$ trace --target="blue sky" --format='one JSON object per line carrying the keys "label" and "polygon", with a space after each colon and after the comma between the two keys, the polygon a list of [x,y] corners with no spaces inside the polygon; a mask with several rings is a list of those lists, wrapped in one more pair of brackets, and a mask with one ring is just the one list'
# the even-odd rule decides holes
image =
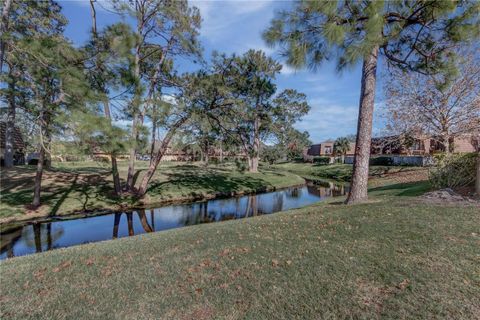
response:
{"label": "blue sky", "polygon": [[[326,63],[314,72],[309,70],[294,70],[285,65],[277,80],[278,89],[293,88],[307,95],[311,110],[296,126],[298,130],[309,131],[312,142],[320,142],[327,139],[355,133],[358,111],[358,106],[360,87],[360,65],[344,72],[340,75],[336,73],[334,63]],[[250,49],[264,50],[267,54],[281,61],[281,58],[275,50],[267,47],[261,37],[262,31],[266,29],[275,12],[281,9],[290,7],[292,3],[288,1],[256,1],[252,0],[222,1],[191,1],[190,4],[199,7],[203,19],[200,38],[204,51],[204,55],[207,59],[214,50],[229,53],[242,53]],[[89,31],[91,27],[89,0],[60,0],[65,15],[69,21],[65,34],[77,45],[81,45],[87,40]],[[120,20],[119,16],[102,9],[101,6],[108,7],[108,3],[98,0],[97,20],[99,28]],[[178,60],[177,67],[181,69],[189,69],[196,68],[190,61]],[[373,131],[378,131],[377,124]]]}

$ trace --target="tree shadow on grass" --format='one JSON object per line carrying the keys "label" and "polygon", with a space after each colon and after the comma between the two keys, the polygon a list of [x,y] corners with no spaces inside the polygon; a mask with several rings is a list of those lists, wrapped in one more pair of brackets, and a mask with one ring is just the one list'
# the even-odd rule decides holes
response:
{"label": "tree shadow on grass", "polygon": [[166,181],[156,183],[152,183],[147,192],[151,195],[158,195],[163,193],[168,190],[183,188],[192,191],[187,194],[193,196],[201,194],[202,191],[211,193],[223,193],[227,194],[242,191],[263,191],[271,187],[271,184],[262,179],[249,176],[239,177],[233,177],[227,176],[210,171],[202,172],[192,170],[189,171],[169,173],[165,173],[168,178]]}

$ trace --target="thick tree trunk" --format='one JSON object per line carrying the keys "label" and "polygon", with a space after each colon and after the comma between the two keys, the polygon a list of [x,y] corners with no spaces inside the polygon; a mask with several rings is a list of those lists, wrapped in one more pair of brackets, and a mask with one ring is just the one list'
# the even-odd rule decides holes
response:
{"label": "thick tree trunk", "polygon": [[138,196],[144,196],[147,190],[148,185],[156,170],[158,165],[166,151],[169,144],[175,133],[177,129],[181,126],[187,121],[186,117],[180,119],[174,124],[172,126],[167,133],[160,146],[153,158],[146,173],[145,174],[139,186],[137,193]]}
{"label": "thick tree trunk", "polygon": [[[3,34],[8,30],[9,18],[9,14],[12,1],[13,0],[5,0],[3,5],[1,21],[0,30],[1,34]],[[6,48],[6,44],[4,40],[0,41],[0,73],[4,72],[3,71],[3,66]]]}
{"label": "thick tree trunk", "polygon": [[346,203],[351,204],[361,202],[367,200],[369,165],[372,127],[374,106],[376,79],[376,72],[378,56],[378,47],[374,47],[370,54],[364,59],[362,71],[362,81],[360,97],[357,133],[351,188]]}
{"label": "thick tree trunk", "polygon": [[33,199],[32,206],[36,208],[40,205],[41,187],[43,172],[44,163],[45,157],[45,152],[44,148],[40,144],[40,149],[39,156],[36,173],[34,184],[34,195]]}
{"label": "thick tree trunk", "polygon": [[8,100],[8,106],[6,126],[5,137],[4,164],[6,168],[11,168],[14,164],[14,130],[16,113],[14,97],[15,84],[13,78],[9,83]]}

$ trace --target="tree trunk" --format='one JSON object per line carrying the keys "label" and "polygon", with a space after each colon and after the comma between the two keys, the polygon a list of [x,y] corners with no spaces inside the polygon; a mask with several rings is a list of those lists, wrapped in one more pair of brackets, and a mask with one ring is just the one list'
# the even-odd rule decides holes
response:
{"label": "tree trunk", "polygon": [[146,233],[154,232],[151,226],[148,223],[145,212],[145,209],[141,209],[137,211],[137,213],[139,217],[142,227]]}
{"label": "tree trunk", "polygon": [[375,46],[370,54],[364,59],[362,71],[362,81],[360,97],[356,144],[352,176],[351,187],[346,203],[351,204],[361,202],[368,199],[368,185],[369,165],[372,127],[374,107],[376,79],[376,73],[378,53],[378,46]]}
{"label": "tree trunk", "polygon": [[219,160],[222,164],[224,160],[223,149],[223,145],[220,141],[219,156]]}
{"label": "tree trunk", "polygon": [[160,146],[152,160],[147,171],[144,176],[139,186],[137,193],[138,196],[144,196],[147,190],[148,185],[156,170],[158,165],[166,151],[169,144],[175,133],[177,129],[181,126],[187,121],[187,117],[179,119],[175,124],[173,124],[170,128],[162,142]]}
{"label": "tree trunk", "polygon": [[36,251],[36,253],[38,253],[42,252],[41,232],[41,224],[39,223],[34,223],[33,226],[34,235],[34,239]]}
{"label": "tree trunk", "polygon": [[120,224],[121,216],[123,214],[119,213],[115,213],[114,220],[113,233],[112,238],[114,239],[118,238],[119,224]]}
{"label": "tree trunk", "polygon": [[479,150],[477,155],[476,178],[476,182],[475,189],[477,196],[480,196],[480,150]]}
{"label": "tree trunk", "polygon": [[258,117],[257,117],[254,122],[254,132],[253,151],[253,155],[249,157],[249,172],[257,173],[258,172],[259,152],[260,141],[259,136],[259,121]]}
{"label": "tree trunk", "polygon": [[[117,196],[121,194],[121,187],[119,174],[116,156],[114,154],[110,154],[111,158],[112,175],[114,186],[115,195],[117,195]],[[108,99],[107,98],[104,102],[104,112],[105,116],[109,121],[111,125],[111,116]]]}
{"label": "tree trunk", "polygon": [[14,97],[14,92],[15,88],[14,77],[12,79],[9,83],[8,100],[8,106],[6,126],[5,137],[4,164],[6,168],[11,168],[14,164],[14,130],[16,113]]}
{"label": "tree trunk", "polygon": [[134,235],[133,220],[133,215],[130,211],[130,213],[126,213],[127,218],[127,222],[128,232],[129,236],[133,236]]}
{"label": "tree trunk", "polygon": [[45,152],[44,148],[40,144],[40,149],[39,156],[36,173],[34,184],[34,195],[33,199],[32,206],[36,208],[40,205],[41,187],[43,171],[44,162],[45,158]]}
{"label": "tree trunk", "polygon": [[134,119],[132,125],[132,134],[131,134],[133,142],[134,145],[130,148],[129,155],[129,162],[127,176],[126,190],[130,190],[133,188],[134,180],[133,182],[135,168],[133,167],[135,166],[136,148],[135,146],[137,137],[137,132],[136,128],[137,124],[137,120],[136,115],[134,115]]}
{"label": "tree trunk", "polygon": [[[132,190],[134,186],[134,181],[133,181],[135,170],[136,145],[138,140],[138,132],[137,128],[139,115],[138,115],[141,96],[140,81],[140,49],[141,45],[139,42],[136,47],[135,53],[134,68],[134,75],[136,83],[136,87],[132,104],[132,114],[133,118],[132,125],[132,136],[131,134],[133,144],[130,149],[130,156],[127,177],[126,190]],[[140,38],[141,32],[141,27],[138,27],[137,34]],[[138,16],[137,19],[141,19],[143,17]]]}
{"label": "tree trunk", "polygon": [[[117,163],[117,160],[114,154],[110,154],[111,157],[112,175],[114,186],[114,191],[117,196],[121,194],[121,188],[119,175]],[[94,0],[90,0],[91,11],[92,21],[92,29],[95,40],[97,40],[97,34],[96,13],[94,4]],[[109,121],[111,125],[111,116],[108,97],[106,97],[104,101],[104,112],[105,116]],[[100,61],[98,56],[96,62],[96,68],[100,68]],[[105,89],[104,92],[106,94]]]}
{"label": "tree trunk", "polygon": [[156,133],[156,128],[157,130],[156,123],[157,122],[156,115],[156,108],[157,107],[153,106],[152,113],[152,130],[151,139],[150,158],[150,164],[151,164],[153,160],[153,156],[155,151]]}
{"label": "tree trunk", "polygon": [[[8,30],[9,18],[9,13],[12,1],[13,0],[5,0],[3,5],[1,21],[0,30],[1,34],[3,34]],[[6,48],[6,42],[2,40],[0,43],[0,73],[4,72],[3,71],[3,66]]]}

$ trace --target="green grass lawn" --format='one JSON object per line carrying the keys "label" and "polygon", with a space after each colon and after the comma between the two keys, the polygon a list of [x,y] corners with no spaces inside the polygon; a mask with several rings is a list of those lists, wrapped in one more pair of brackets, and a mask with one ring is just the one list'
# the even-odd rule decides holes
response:
{"label": "green grass lawn", "polygon": [[480,267],[479,258],[480,236],[480,218],[478,208],[431,205],[411,196],[423,192],[422,182],[374,187],[370,203],[350,206],[340,205],[339,199],[301,209],[247,219],[195,226],[63,249],[9,260],[0,263],[1,283],[0,318],[7,319],[209,319],[213,318],[238,319],[318,319],[322,318],[341,319],[431,319],[435,318],[478,319],[480,302]]}
{"label": "green grass lawn", "polygon": [[[130,197],[117,198],[112,195],[113,185],[107,164],[101,164],[97,162],[84,162],[80,163],[55,164],[53,169],[44,173],[42,200],[43,206],[35,211],[29,211],[27,207],[32,201],[33,193],[33,181],[35,173],[35,167],[29,166],[16,167],[9,170],[2,170],[0,175],[1,185],[0,222],[58,215],[64,215],[79,211],[89,211],[103,209],[117,209],[141,205],[154,205],[171,201],[183,201],[225,195],[247,193],[285,187],[303,183],[303,179],[292,173],[268,169],[263,169],[258,173],[254,174],[237,170],[233,164],[229,164],[205,167],[199,164],[165,163],[161,164],[154,177],[146,196],[141,203]],[[136,166],[138,173],[135,179],[139,182],[148,166],[147,162],[137,161]],[[119,162],[119,169],[121,177],[126,178],[127,162]]]}
{"label": "green grass lawn", "polygon": [[[273,166],[276,170],[291,172],[306,177],[308,177],[334,180],[339,181],[350,181],[352,173],[352,165],[344,164],[321,165],[319,164],[301,163],[290,162],[279,164]],[[384,166],[370,166],[370,177],[374,178],[403,172],[420,171],[425,170],[425,168],[417,167]]]}

